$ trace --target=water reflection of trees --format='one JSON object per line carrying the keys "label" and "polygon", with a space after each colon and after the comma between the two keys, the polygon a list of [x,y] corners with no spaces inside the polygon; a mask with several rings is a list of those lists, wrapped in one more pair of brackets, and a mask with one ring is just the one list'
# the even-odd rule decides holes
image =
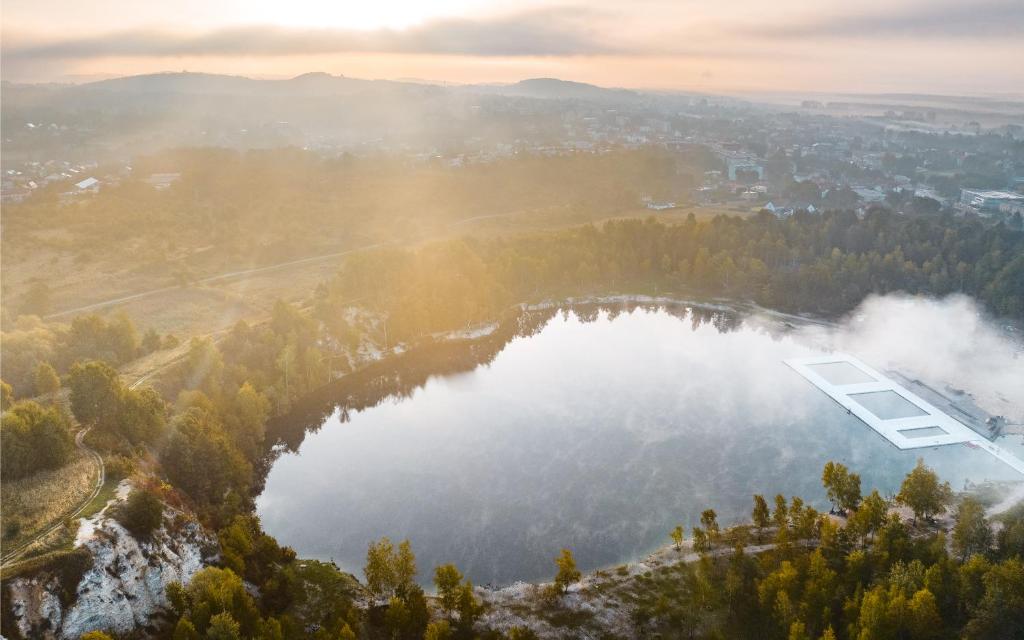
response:
{"label": "water reflection of trees", "polygon": [[517,309],[508,313],[497,322],[495,330],[488,335],[471,339],[427,340],[406,351],[373,363],[317,390],[298,403],[289,414],[273,419],[268,426],[267,439],[268,450],[262,466],[266,472],[279,454],[298,451],[307,433],[316,433],[336,411],[341,422],[347,422],[352,414],[375,406],[387,400],[407,399],[433,376],[445,376],[473,371],[479,366],[488,364],[515,338],[531,337],[539,332],[558,314],[567,319],[573,316],[585,325],[605,319],[611,321],[626,312],[666,313],[684,322],[688,319],[693,331],[707,324],[724,334],[742,326],[744,315],[734,310],[688,304],[656,303],[624,301],[612,303],[582,303],[557,307]]}

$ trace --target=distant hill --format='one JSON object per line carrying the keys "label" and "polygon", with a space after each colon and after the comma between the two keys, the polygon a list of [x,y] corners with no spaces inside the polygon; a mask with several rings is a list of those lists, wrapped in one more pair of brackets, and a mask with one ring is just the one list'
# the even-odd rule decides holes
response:
{"label": "distant hill", "polygon": [[[550,78],[531,79],[508,85],[474,85],[448,86],[418,82],[358,79],[318,72],[287,79],[258,79],[241,76],[185,72],[168,72],[107,79],[81,84],[3,84],[2,125],[5,132],[5,157],[10,160],[39,160],[74,158],[89,161],[128,157],[164,148],[199,145],[250,149],[286,146],[355,147],[362,145],[447,149],[460,148],[470,139],[496,141],[525,140],[537,135],[534,121],[508,119],[507,110],[497,105],[506,100],[569,101],[616,103],[640,100],[640,93]],[[50,133],[43,135],[37,125],[42,122]]]}
{"label": "distant hill", "polygon": [[632,90],[606,88],[591,84],[552,78],[534,78],[520,81],[510,85],[470,85],[467,89],[476,92],[541,99],[607,101],[617,101],[636,100],[642,95]]}
{"label": "distant hill", "polygon": [[449,87],[421,82],[359,79],[319,72],[313,72],[282,80],[257,79],[240,76],[185,72],[168,72],[108,79],[64,88],[72,91],[147,94],[157,93],[187,95],[329,95],[350,94],[368,90],[413,89],[420,91],[425,87],[431,87],[440,92],[471,93],[560,100],[636,100],[641,94],[630,90],[606,88],[591,84],[552,78],[533,78],[506,85],[489,85],[483,84]]}
{"label": "distant hill", "polygon": [[424,86],[410,83],[381,80],[365,80],[319,72],[306,73],[289,79],[256,79],[248,77],[201,73],[180,72],[176,73],[161,73],[124,77],[77,85],[79,91],[103,91],[121,93],[160,93],[184,95],[254,95],[258,96],[289,95],[299,96],[348,94],[373,89],[398,89]]}

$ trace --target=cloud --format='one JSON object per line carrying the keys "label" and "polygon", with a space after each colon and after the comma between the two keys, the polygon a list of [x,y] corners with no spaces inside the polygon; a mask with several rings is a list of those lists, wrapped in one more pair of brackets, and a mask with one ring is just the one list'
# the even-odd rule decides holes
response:
{"label": "cloud", "polygon": [[151,29],[137,29],[86,37],[44,40],[5,37],[4,57],[10,60],[83,59],[108,57],[255,56],[281,56],[360,52],[493,56],[565,56],[622,53],[617,48],[585,24],[593,15],[585,10],[549,9],[484,20],[462,19],[437,20],[404,30],[382,29],[370,31],[332,28],[310,29],[263,26],[232,27],[200,33],[182,33]]}
{"label": "cloud", "polygon": [[928,38],[1008,38],[1024,36],[1024,2],[1020,0],[976,0],[947,2],[931,2],[912,7],[878,13],[831,15],[813,20],[784,24],[751,26],[741,30],[748,35],[778,38],[881,38],[902,37],[915,39]]}

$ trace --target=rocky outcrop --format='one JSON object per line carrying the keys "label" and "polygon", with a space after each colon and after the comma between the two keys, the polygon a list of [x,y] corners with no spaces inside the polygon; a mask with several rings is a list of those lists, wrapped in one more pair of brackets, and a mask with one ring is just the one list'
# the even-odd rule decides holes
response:
{"label": "rocky outcrop", "polygon": [[69,605],[63,606],[60,599],[61,587],[56,577],[46,572],[30,577],[16,578],[9,583],[11,613],[24,638],[77,639],[85,632],[98,629],[123,634],[148,626],[153,618],[169,607],[165,591],[168,584],[177,581],[185,583],[209,561],[216,548],[215,541],[199,524],[168,508],[164,514],[164,524],[145,541],[139,541],[111,517],[101,514],[96,518],[81,524],[89,533],[79,537],[78,542],[92,553],[92,564],[83,575]]}

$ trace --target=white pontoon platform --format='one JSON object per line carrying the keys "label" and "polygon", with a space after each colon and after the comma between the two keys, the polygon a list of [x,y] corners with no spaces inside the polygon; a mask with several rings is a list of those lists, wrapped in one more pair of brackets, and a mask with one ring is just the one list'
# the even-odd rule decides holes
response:
{"label": "white pontoon platform", "polygon": [[839,353],[818,356],[789,359],[785,363],[898,448],[904,450],[955,444],[968,444],[986,451],[1024,475],[1024,462],[1012,453],[991,442],[964,424],[945,413],[899,384],[850,355]]}

